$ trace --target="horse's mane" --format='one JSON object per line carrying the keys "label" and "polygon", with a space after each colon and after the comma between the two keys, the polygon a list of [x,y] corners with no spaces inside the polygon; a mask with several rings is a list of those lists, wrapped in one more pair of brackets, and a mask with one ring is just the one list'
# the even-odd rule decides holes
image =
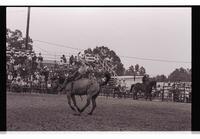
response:
{"label": "horse's mane", "polygon": [[153,86],[152,87],[154,86],[155,88],[157,83],[156,80],[152,80],[150,81],[149,82],[149,86]]}

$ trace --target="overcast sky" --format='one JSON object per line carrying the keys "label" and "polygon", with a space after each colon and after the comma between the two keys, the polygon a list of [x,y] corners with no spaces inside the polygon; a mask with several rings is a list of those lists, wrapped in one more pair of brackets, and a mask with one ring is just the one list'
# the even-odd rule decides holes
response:
{"label": "overcast sky", "polygon": [[[181,7],[183,8],[140,8],[142,7],[129,8],[66,8],[62,7],[58,8],[53,7],[39,8],[35,7],[31,8],[30,21],[30,26],[29,35],[34,40],[33,49],[38,53],[40,52],[44,55],[45,59],[58,59],[59,56],[53,56],[64,54],[68,55],[78,53],[79,51],[67,48],[68,47],[80,48],[81,49],[93,48],[97,46],[106,46],[115,51],[119,55],[124,66],[126,68],[132,65],[138,64],[144,66],[148,74],[152,75],[163,74],[168,75],[176,68],[184,67],[185,68],[191,68],[191,63],[178,63],[153,61],[137,59],[133,58],[156,59],[178,61],[191,62],[191,8]],[[27,15],[27,8],[22,7],[22,8],[9,7],[7,10],[7,28],[13,30],[18,29],[22,31],[25,37]],[[65,47],[55,46],[39,42],[40,41],[49,42],[64,45]],[[134,57],[132,58],[126,58],[121,56]]]}

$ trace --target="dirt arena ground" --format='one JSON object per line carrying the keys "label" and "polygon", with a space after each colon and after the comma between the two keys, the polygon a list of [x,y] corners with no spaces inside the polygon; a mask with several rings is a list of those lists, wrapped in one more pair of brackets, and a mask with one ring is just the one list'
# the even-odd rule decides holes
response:
{"label": "dirt arena ground", "polygon": [[[75,116],[71,110],[68,105],[66,95],[36,94],[25,94],[7,93],[7,130],[10,131],[187,131],[191,130],[191,104],[185,103],[162,102],[138,101],[139,100],[126,99],[108,98],[100,96],[97,99],[97,107],[94,112],[92,116],[86,114],[92,107],[88,107],[81,116]],[[81,100],[78,96],[77,99],[80,107],[85,104],[85,100]]]}

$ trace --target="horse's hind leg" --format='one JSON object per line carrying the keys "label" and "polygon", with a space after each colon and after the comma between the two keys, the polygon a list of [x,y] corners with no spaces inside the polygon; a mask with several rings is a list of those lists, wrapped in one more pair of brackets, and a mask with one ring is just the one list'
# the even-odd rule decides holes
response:
{"label": "horse's hind leg", "polygon": [[137,92],[134,92],[133,94],[134,100],[137,100]]}
{"label": "horse's hind leg", "polygon": [[135,100],[136,99],[135,92],[133,92],[133,100]]}
{"label": "horse's hind leg", "polygon": [[92,99],[92,108],[90,112],[89,111],[88,115],[92,115],[93,112],[96,107],[96,97],[98,96],[93,96]]}
{"label": "horse's hind leg", "polygon": [[76,103],[75,96],[76,95],[72,95],[71,97],[74,105],[78,112],[80,112],[80,110]]}
{"label": "horse's hind leg", "polygon": [[138,99],[138,92],[136,92],[135,97],[137,101]]}
{"label": "horse's hind leg", "polygon": [[67,95],[68,103],[70,107],[73,111],[77,111],[75,109],[71,104],[71,96],[69,95]]}

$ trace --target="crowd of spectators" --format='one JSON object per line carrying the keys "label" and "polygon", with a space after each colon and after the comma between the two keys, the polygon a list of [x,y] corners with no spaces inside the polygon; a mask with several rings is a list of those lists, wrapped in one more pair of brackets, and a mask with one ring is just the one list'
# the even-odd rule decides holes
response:
{"label": "crowd of spectators", "polygon": [[[50,87],[50,82],[48,79],[49,70],[48,68],[43,66],[43,58],[40,52],[38,56],[33,52],[35,51],[27,50],[17,50],[14,48],[7,49],[6,54],[7,62],[6,60],[7,78],[7,87],[8,91],[23,92],[32,91],[32,90],[36,91],[36,90],[40,91],[45,88]],[[37,88],[41,88],[40,90]]]}
{"label": "crowd of spectators", "polygon": [[28,92],[49,93],[58,93],[58,88],[60,84],[62,84],[65,79],[75,71],[79,68],[81,62],[85,62],[89,68],[90,73],[96,77],[101,75],[101,73],[105,71],[104,70],[97,60],[93,61],[87,61],[85,57],[85,55],[81,55],[80,52],[77,56],[73,56],[73,55],[69,58],[69,62],[67,64],[67,58],[63,54],[58,65],[55,64],[54,68],[47,67],[43,62],[43,58],[40,52],[37,56],[33,51],[18,51],[14,49],[10,49],[12,50],[7,50],[7,67],[6,65],[7,71],[7,90],[11,92]]}

